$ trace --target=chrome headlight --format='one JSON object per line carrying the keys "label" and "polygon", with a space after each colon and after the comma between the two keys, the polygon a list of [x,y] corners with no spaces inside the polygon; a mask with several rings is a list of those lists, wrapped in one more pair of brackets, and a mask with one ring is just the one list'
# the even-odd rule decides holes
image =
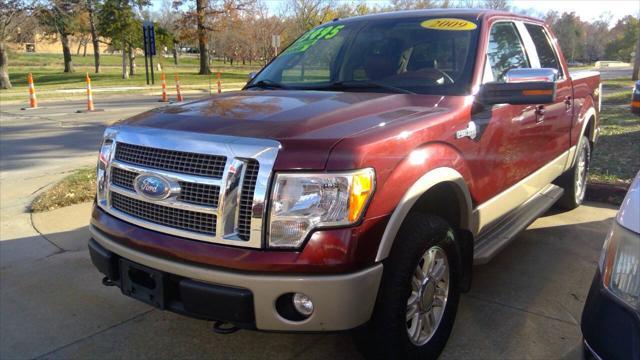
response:
{"label": "chrome headlight", "polygon": [[604,244],[604,248],[599,262],[599,266],[605,288],[621,300],[636,309],[640,309],[640,235],[628,230],[615,221],[608,235]]}
{"label": "chrome headlight", "polygon": [[276,248],[297,248],[303,243],[310,232],[314,229],[322,227],[349,226],[360,220],[373,192],[375,184],[374,169],[368,168],[351,172],[339,173],[307,174],[297,173],[281,173],[276,175],[271,201],[269,232],[269,246]]}
{"label": "chrome headlight", "polygon": [[96,195],[98,204],[103,206],[106,205],[106,190],[107,180],[106,171],[110,162],[112,158],[115,143],[112,139],[108,138],[104,138],[101,145],[97,165],[97,193]]}

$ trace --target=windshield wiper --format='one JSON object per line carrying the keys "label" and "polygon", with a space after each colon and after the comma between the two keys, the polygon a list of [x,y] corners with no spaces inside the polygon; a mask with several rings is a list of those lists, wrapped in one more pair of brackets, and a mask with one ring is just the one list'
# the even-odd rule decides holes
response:
{"label": "windshield wiper", "polygon": [[266,80],[261,80],[246,86],[245,90],[246,89],[253,88],[271,88],[282,89],[286,89],[288,88],[284,85],[280,83],[271,80],[265,79]]}
{"label": "windshield wiper", "polygon": [[333,89],[358,88],[376,88],[388,90],[395,92],[409,94],[415,94],[415,92],[405,89],[373,81],[365,81],[339,81],[331,83],[326,88]]}

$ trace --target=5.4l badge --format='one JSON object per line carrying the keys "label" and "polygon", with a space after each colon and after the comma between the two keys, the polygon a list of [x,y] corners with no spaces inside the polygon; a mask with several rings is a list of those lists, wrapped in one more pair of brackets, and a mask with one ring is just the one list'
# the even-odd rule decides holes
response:
{"label": "5.4l badge", "polygon": [[163,200],[179,191],[179,187],[176,185],[172,185],[170,181],[158,175],[152,174],[140,174],[134,180],[134,190],[141,196],[150,200]]}

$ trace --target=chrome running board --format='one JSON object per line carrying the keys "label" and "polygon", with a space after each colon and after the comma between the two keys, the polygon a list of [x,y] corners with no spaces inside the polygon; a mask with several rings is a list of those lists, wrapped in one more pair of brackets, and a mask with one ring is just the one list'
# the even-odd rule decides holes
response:
{"label": "chrome running board", "polygon": [[563,194],[563,189],[555,185],[551,184],[542,190],[513,211],[498,220],[486,230],[481,233],[475,242],[474,249],[474,265],[486,264],[522,231],[525,229],[552,206]]}

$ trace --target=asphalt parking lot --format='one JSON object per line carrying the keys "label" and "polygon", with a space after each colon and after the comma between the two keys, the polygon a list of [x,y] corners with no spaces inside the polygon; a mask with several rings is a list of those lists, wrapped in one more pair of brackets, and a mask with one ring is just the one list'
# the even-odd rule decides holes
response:
{"label": "asphalt parking lot", "polygon": [[[359,355],[348,333],[330,334],[289,334],[242,331],[226,336],[213,334],[210,323],[156,310],[121,295],[118,289],[101,286],[101,276],[90,263],[86,244],[89,234],[87,229],[90,207],[84,204],[33,216],[25,210],[37,193],[77,167],[95,165],[96,148],[104,126],[110,122],[158,105],[145,98],[103,103],[106,112],[80,115],[74,112],[82,102],[70,102],[26,113],[13,106],[2,106],[0,127],[0,359],[47,358],[55,359],[118,358],[249,358],[358,359]],[[615,214],[613,206],[596,203],[588,203],[574,211],[561,213],[551,211],[532,225],[489,264],[475,268],[472,292],[463,295],[452,336],[443,354],[442,359],[581,359],[580,316],[606,232]]]}

